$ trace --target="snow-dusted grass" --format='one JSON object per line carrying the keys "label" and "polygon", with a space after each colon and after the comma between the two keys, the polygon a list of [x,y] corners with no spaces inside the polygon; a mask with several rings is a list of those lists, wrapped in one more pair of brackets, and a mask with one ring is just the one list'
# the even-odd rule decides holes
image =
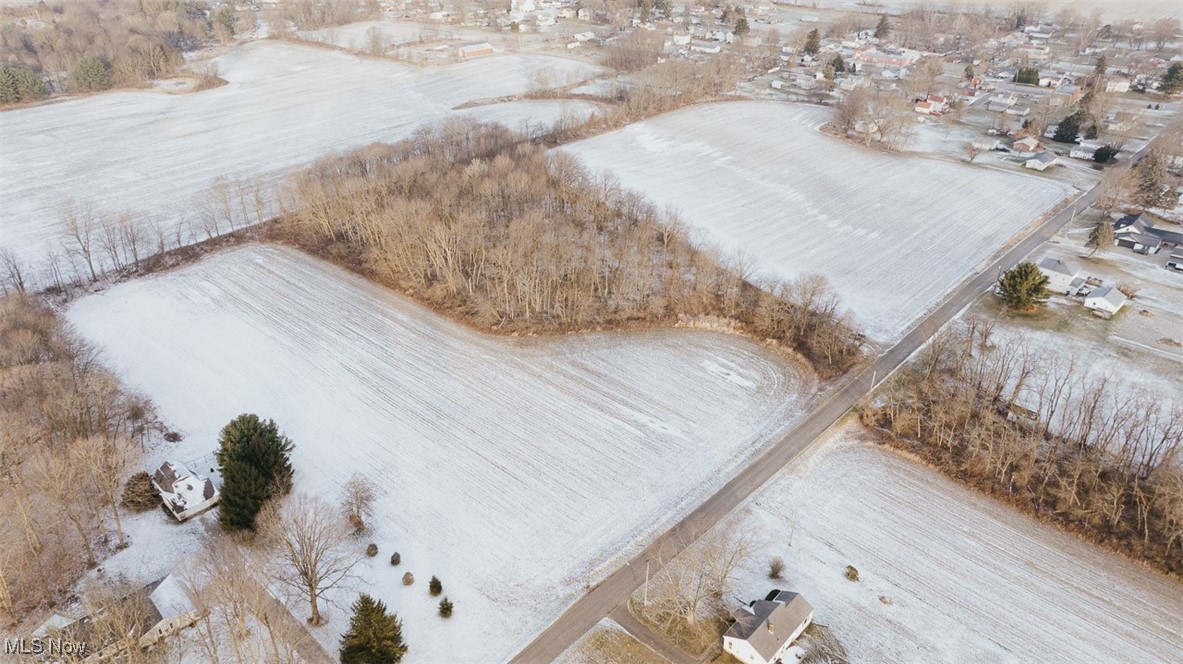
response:
{"label": "snow-dusted grass", "polygon": [[[351,472],[360,471],[381,485],[373,533],[357,543],[377,542],[381,553],[361,564],[362,588],[384,600],[404,618],[411,662],[495,661],[509,657],[586,588],[697,503],[798,415],[803,382],[778,355],[742,337],[687,330],[565,336],[548,340],[495,338],[468,330],[371,283],[291,249],[250,245],[212,256],[194,265],[125,283],[71,304],[66,316],[131,387],[155,399],[163,418],[186,435],[174,456],[191,459],[213,448],[219,428],[242,411],[273,417],[295,442],[296,487],[335,501]],[[434,573],[457,608],[451,621],[439,620],[425,584]],[[332,651],[347,621],[343,610],[330,609],[331,622],[316,635]],[[405,589],[398,579],[409,569],[417,584]],[[403,565],[392,569],[388,557],[397,549]]]}
{"label": "snow-dusted grass", "polygon": [[[198,93],[183,95],[122,91],[0,113],[0,190],[4,202],[0,209],[0,246],[13,249],[27,264],[41,263],[48,247],[60,247],[65,234],[57,212],[62,201],[93,202],[99,210],[112,213],[126,210],[159,217],[168,231],[180,227],[186,243],[198,222],[197,199],[218,178],[263,178],[268,180],[326,154],[374,142],[401,140],[417,127],[464,113],[496,119],[514,128],[523,120],[551,121],[568,105],[558,101],[454,111],[453,107],[467,101],[527,92],[534,85],[536,73],[545,70],[555,84],[592,76],[598,69],[568,59],[535,55],[496,56],[442,67],[419,67],[282,42],[254,42],[238,47],[218,59],[219,72],[230,84]],[[584,113],[586,105],[572,109]]]}
{"label": "snow-dusted grass", "polygon": [[1071,191],[1066,185],[1044,178],[914,156],[884,154],[817,132],[828,116],[826,109],[769,102],[744,102],[699,106],[669,114],[564,147],[594,169],[608,169],[619,175],[624,186],[640,190],[660,205],[676,207],[687,222],[729,252],[744,253],[760,274],[781,277],[817,272],[828,277],[848,307],[876,340],[896,339],[945,292]]}
{"label": "snow-dusted grass", "polygon": [[[761,545],[739,575],[734,594],[742,598],[763,597],[772,586],[801,591],[815,607],[815,620],[832,628],[856,662],[1086,662],[1109,658],[1133,662],[1177,662],[1183,642],[1183,585],[1038,522],[892,452],[858,442],[857,426],[841,429],[766,488],[737,515]],[[782,555],[789,566],[783,581],[767,580],[768,557]],[[842,575],[846,565],[857,567],[861,581],[852,583]]]}
{"label": "snow-dusted grass", "polygon": [[496,33],[433,22],[400,21],[384,19],[376,19],[304,32],[300,34],[301,38],[333,45],[352,50],[368,51],[372,44],[372,35],[378,35],[382,45],[387,48],[410,43],[464,40],[475,42],[500,41],[505,38],[504,33]]}

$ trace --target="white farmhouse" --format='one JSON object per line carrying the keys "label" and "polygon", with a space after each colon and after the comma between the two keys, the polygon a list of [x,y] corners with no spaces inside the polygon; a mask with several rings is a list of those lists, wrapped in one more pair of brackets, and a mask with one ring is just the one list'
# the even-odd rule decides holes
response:
{"label": "white farmhouse", "polygon": [[1115,288],[1107,286],[1092,290],[1085,298],[1084,306],[1103,318],[1108,318],[1117,313],[1125,304],[1127,300],[1126,296]]}
{"label": "white farmhouse", "polygon": [[1067,294],[1074,290],[1075,284],[1079,276],[1079,269],[1070,266],[1061,260],[1049,258],[1044,258],[1039,261],[1037,265],[1041,273],[1048,277],[1047,290],[1054,293]]}
{"label": "white farmhouse", "polygon": [[756,600],[734,612],[736,621],[723,636],[723,647],[725,651],[746,664],[770,664],[779,660],[784,656],[793,643],[812,622],[813,608],[799,593],[774,590],[763,600]]}
{"label": "white farmhouse", "polygon": [[211,479],[196,473],[178,461],[165,461],[154,473],[152,479],[153,484],[161,494],[164,506],[179,521],[184,521],[216,505],[220,499],[220,494]]}
{"label": "white farmhouse", "polygon": [[1058,163],[1058,157],[1053,153],[1049,151],[1043,151],[1027,159],[1024,163],[1025,168],[1033,169],[1043,171],[1052,166]]}

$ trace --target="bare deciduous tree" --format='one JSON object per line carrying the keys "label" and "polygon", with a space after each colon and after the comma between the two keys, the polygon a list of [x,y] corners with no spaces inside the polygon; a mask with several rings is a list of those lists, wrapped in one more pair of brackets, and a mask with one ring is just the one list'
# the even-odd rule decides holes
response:
{"label": "bare deciduous tree", "polygon": [[327,592],[347,581],[355,564],[361,559],[361,553],[347,546],[348,527],[340,511],[320,499],[302,494],[296,494],[280,502],[274,501],[266,507],[260,517],[265,538],[275,547],[276,563],[272,578],[309,604],[310,611],[309,624],[316,625],[323,623],[319,603]]}

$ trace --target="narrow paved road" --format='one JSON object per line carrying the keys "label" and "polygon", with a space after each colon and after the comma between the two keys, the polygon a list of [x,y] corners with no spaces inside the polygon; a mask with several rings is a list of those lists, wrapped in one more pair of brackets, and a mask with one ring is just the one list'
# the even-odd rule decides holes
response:
{"label": "narrow paved road", "polygon": [[[1099,184],[1037,227],[995,261],[957,286],[941,304],[884,354],[846,377],[841,385],[822,398],[804,418],[761,455],[691,513],[659,537],[635,557],[607,577],[571,606],[553,623],[511,660],[512,664],[539,664],[552,661],[602,619],[627,600],[644,583],[647,564],[650,574],[696,540],[751,496],[808,447],[864,397],[872,387],[890,375],[949,321],[993,285],[1000,273],[1018,264],[1034,249],[1052,237],[1080,211],[1087,209],[1100,194]],[[1132,158],[1135,163],[1146,152],[1144,147]]]}

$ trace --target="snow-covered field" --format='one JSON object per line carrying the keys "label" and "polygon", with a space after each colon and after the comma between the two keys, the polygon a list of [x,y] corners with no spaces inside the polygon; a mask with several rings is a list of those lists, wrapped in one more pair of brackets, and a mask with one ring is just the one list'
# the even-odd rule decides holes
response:
{"label": "snow-covered field", "polygon": [[[384,600],[404,618],[411,662],[490,662],[507,658],[558,615],[578,594],[698,502],[798,416],[803,391],[814,389],[776,354],[742,337],[692,330],[576,335],[544,340],[495,338],[471,331],[365,280],[293,250],[271,246],[247,246],[220,253],[188,267],[124,283],[72,303],[66,316],[131,387],[155,399],[163,419],[186,435],[172,455],[185,461],[213,449],[219,428],[242,411],[274,418],[295,443],[296,488],[336,501],[341,485],[354,470],[366,474],[382,487],[371,539],[381,547],[379,556],[362,563],[360,587]],[[434,573],[456,605],[455,618],[440,621],[424,584]],[[333,652],[346,621],[341,609],[330,609],[331,621],[317,636]],[[169,540],[188,541],[178,530],[200,531],[203,525],[163,526]],[[139,542],[124,554],[142,558],[146,536],[138,526]],[[398,581],[407,569],[416,575],[417,584],[405,589]],[[392,551],[401,552],[403,564],[394,569],[387,562]],[[164,570],[141,570],[155,579]],[[115,559],[107,567],[127,569]]]}
{"label": "snow-covered field", "polygon": [[65,234],[58,212],[63,201],[89,202],[108,214],[126,211],[159,217],[168,230],[181,226],[187,241],[197,220],[197,198],[220,177],[228,180],[261,177],[268,180],[328,153],[379,141],[398,141],[420,126],[464,114],[498,120],[515,128],[524,120],[551,122],[565,110],[585,115],[594,105],[559,101],[522,103],[453,111],[453,107],[467,101],[526,92],[536,83],[536,74],[544,70],[555,84],[595,75],[597,68],[567,59],[535,55],[496,56],[443,67],[418,67],[281,42],[255,42],[238,47],[218,60],[219,72],[230,84],[187,96],[123,91],[0,113],[0,193],[0,247],[11,248],[27,264],[41,264],[49,247],[60,248]]}
{"label": "snow-covered field", "polygon": [[[823,443],[757,495],[736,517],[753,530],[760,554],[748,560],[734,590],[740,598],[764,596],[773,585],[802,592],[815,607],[815,620],[832,628],[856,662],[1178,662],[1183,651],[1183,585],[1038,522],[892,452],[858,442],[858,428],[845,428]],[[787,562],[786,580],[774,582],[767,579],[768,558],[780,554]],[[861,581],[852,583],[843,576],[846,565],[857,567]]]}
{"label": "snow-covered field", "polygon": [[595,170],[608,169],[619,175],[623,184],[680,211],[685,221],[727,251],[743,253],[761,274],[782,277],[818,272],[828,277],[847,306],[875,339],[885,341],[897,338],[945,292],[1071,191],[1067,185],[1042,178],[914,156],[890,155],[857,146],[816,131],[829,118],[826,109],[769,102],[738,102],[692,107],[564,147]]}

